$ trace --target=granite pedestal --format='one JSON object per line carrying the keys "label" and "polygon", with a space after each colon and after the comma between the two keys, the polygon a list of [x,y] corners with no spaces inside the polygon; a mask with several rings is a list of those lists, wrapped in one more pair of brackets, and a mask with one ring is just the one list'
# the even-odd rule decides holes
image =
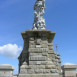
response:
{"label": "granite pedestal", "polygon": [[60,77],[61,71],[61,66],[60,55],[56,54],[53,49],[53,41],[55,34],[56,33],[49,30],[27,30],[27,31],[22,33],[22,35],[24,42],[24,47],[22,52],[19,57],[19,76],[17,77],[38,77],[36,76],[41,77]]}

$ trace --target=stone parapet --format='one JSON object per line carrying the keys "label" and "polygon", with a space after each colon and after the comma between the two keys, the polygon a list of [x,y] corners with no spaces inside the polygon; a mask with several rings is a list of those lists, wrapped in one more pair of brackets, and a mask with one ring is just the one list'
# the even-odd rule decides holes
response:
{"label": "stone parapet", "polygon": [[63,74],[64,77],[76,77],[76,71],[77,65],[73,64],[66,64],[62,66]]}
{"label": "stone parapet", "polygon": [[14,67],[10,65],[6,64],[2,65],[0,65],[0,77],[13,77],[13,73]]}

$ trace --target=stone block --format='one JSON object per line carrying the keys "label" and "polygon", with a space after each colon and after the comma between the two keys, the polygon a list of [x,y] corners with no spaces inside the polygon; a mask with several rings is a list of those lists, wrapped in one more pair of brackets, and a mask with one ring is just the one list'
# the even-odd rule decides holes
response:
{"label": "stone block", "polygon": [[24,69],[31,69],[32,67],[32,65],[23,65],[19,68]]}
{"label": "stone block", "polygon": [[39,61],[37,61],[37,65],[40,65],[42,63]]}
{"label": "stone block", "polygon": [[68,70],[70,71],[65,71],[65,75],[63,76],[68,77],[76,77],[76,71],[72,71]]}
{"label": "stone block", "polygon": [[42,44],[48,44],[47,40],[42,40]]}
{"label": "stone block", "polygon": [[43,57],[44,56],[47,56],[49,54],[46,52],[42,52]]}
{"label": "stone block", "polygon": [[47,65],[53,65],[55,64],[51,61],[47,61]]}
{"label": "stone block", "polygon": [[29,65],[41,65],[41,61],[29,61]]}
{"label": "stone block", "polygon": [[47,48],[49,46],[47,44],[43,44],[42,43],[41,48]]}
{"label": "stone block", "polygon": [[38,53],[47,52],[48,50],[48,48],[29,48],[29,52],[34,53]]}
{"label": "stone block", "polygon": [[41,48],[41,45],[36,45],[36,48]]}
{"label": "stone block", "polygon": [[50,69],[43,69],[43,73],[50,73]]}
{"label": "stone block", "polygon": [[41,64],[44,65],[53,65],[55,64],[51,61],[42,61]]}
{"label": "stone block", "polygon": [[55,55],[53,54],[48,54],[50,58],[54,58],[55,60]]}
{"label": "stone block", "polygon": [[29,61],[29,65],[36,65],[37,63],[37,61]]}
{"label": "stone block", "polygon": [[50,69],[55,68],[55,65],[47,65],[46,64],[45,69]]}
{"label": "stone block", "polygon": [[48,43],[48,46],[53,46],[53,41],[52,43]]}
{"label": "stone block", "polygon": [[27,65],[27,62],[23,62],[23,65]]}
{"label": "stone block", "polygon": [[20,69],[20,74],[27,74],[27,69],[23,68],[25,69]]}
{"label": "stone block", "polygon": [[29,48],[35,48],[37,46],[33,45],[29,45]]}
{"label": "stone block", "polygon": [[27,66],[25,65],[20,66],[21,69],[23,69]]}
{"label": "stone block", "polygon": [[54,51],[55,50],[48,50],[48,54],[55,54]]}
{"label": "stone block", "polygon": [[34,45],[34,41],[29,41],[29,45],[33,45],[32,44]]}
{"label": "stone block", "polygon": [[29,74],[33,74],[34,73],[34,69],[27,69],[27,73]]}
{"label": "stone block", "polygon": [[39,45],[41,44],[41,39],[36,39],[36,44]]}
{"label": "stone block", "polygon": [[37,55],[42,56],[42,53],[29,53],[30,56],[39,56]]}
{"label": "stone block", "polygon": [[49,50],[53,50],[53,46],[49,46]]}
{"label": "stone block", "polygon": [[37,67],[40,69],[45,69],[45,65],[41,65]]}
{"label": "stone block", "polygon": [[43,65],[33,65],[33,68],[36,69],[45,69],[45,66]]}
{"label": "stone block", "polygon": [[35,61],[45,61],[46,59],[46,57],[44,56],[32,56],[28,58],[30,59],[28,60]]}
{"label": "stone block", "polygon": [[29,41],[30,39],[30,41],[34,41],[34,37],[30,37]]}
{"label": "stone block", "polygon": [[51,69],[50,72],[52,73],[56,73],[58,71],[55,69]]}
{"label": "stone block", "polygon": [[73,64],[69,64],[71,65],[63,65],[63,68],[65,69],[69,68],[68,69],[70,68],[71,70],[72,68],[75,69],[77,68],[77,65]]}
{"label": "stone block", "polygon": [[35,69],[35,73],[43,73],[43,69]]}
{"label": "stone block", "polygon": [[76,71],[77,65],[73,64],[67,64],[63,65],[62,69],[63,67],[63,73],[65,77],[76,77]]}

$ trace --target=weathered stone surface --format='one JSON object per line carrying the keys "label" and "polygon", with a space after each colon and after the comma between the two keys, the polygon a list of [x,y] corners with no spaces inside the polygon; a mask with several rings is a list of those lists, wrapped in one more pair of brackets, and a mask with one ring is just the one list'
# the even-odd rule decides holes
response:
{"label": "weathered stone surface", "polygon": [[49,54],[46,52],[42,52],[43,57],[44,56],[47,56]]}
{"label": "weathered stone surface", "polygon": [[30,74],[32,75],[28,74],[20,74],[19,77],[63,77],[61,75],[55,74],[56,75],[50,74]]}
{"label": "weathered stone surface", "polygon": [[55,54],[53,50],[48,50],[48,54]]}
{"label": "weathered stone surface", "polygon": [[55,69],[51,69],[50,72],[53,73],[57,73],[57,70]]}
{"label": "weathered stone surface", "polygon": [[47,65],[47,61],[42,61],[41,64],[43,65]]}
{"label": "weathered stone surface", "polygon": [[37,69],[45,69],[45,65],[33,65],[33,68],[35,69],[39,68]]}
{"label": "weathered stone surface", "polygon": [[13,77],[13,73],[14,67],[8,64],[3,64],[5,65],[0,65],[0,77]]}
{"label": "weathered stone surface", "polygon": [[53,46],[49,46],[49,50],[53,50]]}
{"label": "weathered stone surface", "polygon": [[45,44],[47,45],[48,44],[47,39],[48,38],[42,38],[43,42],[42,40],[42,44],[46,45]]}
{"label": "weathered stone surface", "polygon": [[39,56],[37,55],[42,56],[42,53],[29,53],[30,56]]}
{"label": "weathered stone surface", "polygon": [[30,47],[29,52],[33,53],[31,52],[35,53],[33,52],[38,53],[39,52],[40,53],[48,51],[48,49],[46,48],[31,48]]}
{"label": "weathered stone surface", "polygon": [[36,48],[41,48],[41,45],[36,45]]}
{"label": "weathered stone surface", "polygon": [[28,74],[33,74],[34,73],[34,69],[27,69],[28,71],[27,70]]}
{"label": "weathered stone surface", "polygon": [[45,69],[51,69],[55,68],[55,65],[47,65],[46,64]]}
{"label": "weathered stone surface", "polygon": [[32,65],[23,65],[19,68],[24,69],[24,68],[27,69],[31,69],[32,67]]}
{"label": "weathered stone surface", "polygon": [[43,44],[42,43],[41,48],[47,48],[49,46],[47,44]]}
{"label": "weathered stone surface", "polygon": [[52,43],[48,43],[48,46],[53,46],[53,41]]}
{"label": "weathered stone surface", "polygon": [[37,61],[37,65],[40,65],[42,63],[39,61]]}
{"label": "weathered stone surface", "polygon": [[20,73],[23,74],[27,74],[27,69],[23,68],[25,69],[20,69]]}
{"label": "weathered stone surface", "polygon": [[35,69],[35,73],[43,73],[43,69]]}
{"label": "weathered stone surface", "polygon": [[42,61],[41,64],[44,65],[53,65],[55,64],[51,61]]}
{"label": "weathered stone surface", "polygon": [[68,68],[72,69],[72,68],[76,69],[77,67],[77,65],[73,64],[71,65],[63,65],[63,68],[67,69]]}
{"label": "weathered stone surface", "polygon": [[36,65],[37,63],[37,61],[29,61],[29,65]]}
{"label": "weathered stone surface", "polygon": [[[40,75],[41,73],[41,76],[38,77],[41,77],[43,74],[43,77],[44,77],[44,74],[50,74],[50,77],[52,76],[51,74],[55,75],[54,76],[55,77],[56,74],[59,75],[58,68],[57,70],[58,66],[56,64],[60,61],[56,59],[59,59],[57,58],[56,58],[56,54],[55,54],[53,49],[51,50],[48,48],[53,48],[52,42],[54,34],[53,32],[53,36],[51,31],[46,32],[44,31],[45,32],[41,31],[37,31],[36,29],[36,33],[33,29],[33,31],[26,31],[27,34],[26,35],[28,35],[29,39],[31,37],[34,37],[34,40],[33,38],[28,40],[29,45],[28,43],[29,46],[27,46],[28,48],[27,53],[21,53],[23,54],[27,54],[23,56],[22,54],[21,57],[20,63],[21,62],[22,63],[21,66],[23,65],[23,67],[21,68],[20,66],[20,71],[23,72],[25,72],[22,69],[26,69],[27,70],[25,74],[25,75],[24,74],[24,73],[22,74],[22,76],[23,77],[23,75],[26,76],[25,77],[28,75],[29,77],[31,73],[31,77],[35,74],[35,75],[39,74]],[[26,61],[27,64],[22,64],[24,63],[23,60]],[[18,77],[20,77],[21,73],[20,73]],[[25,34],[23,34],[24,36],[25,37]],[[26,51],[24,50],[23,50],[24,52]],[[23,58],[24,56],[24,59],[21,59]],[[35,77],[34,75],[33,77]]]}
{"label": "weathered stone surface", "polygon": [[45,69],[44,68],[43,73],[50,73],[50,69]]}
{"label": "weathered stone surface", "polygon": [[36,40],[36,45],[40,45],[41,43],[41,38]]}
{"label": "weathered stone surface", "polygon": [[2,64],[4,65],[0,65],[0,69],[3,69],[1,70],[5,69],[8,70],[6,69],[10,70],[14,70],[14,67],[8,64]]}
{"label": "weathered stone surface", "polygon": [[35,61],[45,61],[46,59],[46,57],[44,56],[32,56],[28,58],[30,59],[28,60]]}
{"label": "weathered stone surface", "polygon": [[63,64],[62,70],[63,68],[63,73],[64,77],[76,77],[76,71],[77,65],[73,64],[65,64],[64,66]]}
{"label": "weathered stone surface", "polygon": [[34,37],[30,37],[29,41],[30,39],[30,41],[34,41]]}

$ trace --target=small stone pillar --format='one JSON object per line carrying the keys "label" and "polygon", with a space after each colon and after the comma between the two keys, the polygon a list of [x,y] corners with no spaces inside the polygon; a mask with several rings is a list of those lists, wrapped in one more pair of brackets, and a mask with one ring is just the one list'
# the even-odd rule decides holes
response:
{"label": "small stone pillar", "polygon": [[77,65],[73,64],[66,64],[62,66],[63,72],[63,77],[76,77],[76,71]]}
{"label": "small stone pillar", "polygon": [[2,65],[0,65],[0,77],[13,77],[13,73],[14,67],[10,65],[6,64]]}

